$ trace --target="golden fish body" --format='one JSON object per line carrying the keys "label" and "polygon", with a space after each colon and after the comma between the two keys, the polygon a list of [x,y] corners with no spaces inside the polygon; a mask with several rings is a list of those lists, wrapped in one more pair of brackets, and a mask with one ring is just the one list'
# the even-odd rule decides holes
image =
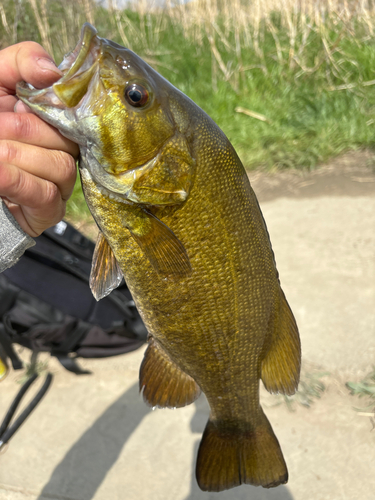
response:
{"label": "golden fish body", "polygon": [[9,369],[6,360],[6,356],[2,357],[0,351],[0,381],[4,380],[8,373]]}
{"label": "golden fish body", "polygon": [[271,487],[287,481],[287,469],[277,440],[259,402],[259,381],[261,377],[268,391],[292,394],[297,389],[300,367],[300,346],[297,326],[280,286],[268,233],[256,198],[240,160],[225,135],[203,111],[131,52],[97,36],[93,27],[85,25],[79,47],[61,63],[66,75],[44,94],[20,85],[18,94],[35,112],[81,145],[80,170],[86,201],[101,231],[94,257],[91,288],[99,299],[117,285],[122,272],[149,332],[149,343],[140,372],[140,386],[145,400],[152,406],[179,407],[193,402],[202,390],[208,399],[211,413],[199,450],[197,464],[198,485],[204,490],[219,491],[244,483]]}

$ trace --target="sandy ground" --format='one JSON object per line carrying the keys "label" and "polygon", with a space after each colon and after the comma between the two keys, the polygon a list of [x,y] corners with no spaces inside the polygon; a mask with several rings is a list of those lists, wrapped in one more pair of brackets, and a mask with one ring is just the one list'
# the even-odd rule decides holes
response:
{"label": "sandy ground", "polygon": [[[304,399],[316,381],[324,382],[324,390],[309,408],[296,404],[292,413],[281,397],[271,396],[261,389],[262,403],[281,444],[289,470],[289,484],[270,490],[244,486],[219,494],[200,492],[194,477],[195,460],[200,437],[208,416],[208,406],[203,396],[191,406],[178,410],[150,410],[140,398],[137,387],[138,371],[144,349],[113,359],[82,361],[82,365],[92,370],[94,375],[78,377],[62,370],[54,359],[48,363],[54,374],[54,383],[44,400],[12,440],[0,459],[0,500],[125,500],[262,500],[373,500],[375,487],[375,431],[370,417],[357,412],[354,407],[366,406],[369,401],[352,397],[344,384],[348,381],[359,381],[375,364],[375,158],[370,152],[357,152],[346,155],[312,173],[293,172],[273,174],[251,173],[250,177],[261,204],[271,237],[283,287],[299,324],[303,350],[303,385],[299,399]],[[0,418],[17,391],[20,374],[12,373],[0,386]]]}

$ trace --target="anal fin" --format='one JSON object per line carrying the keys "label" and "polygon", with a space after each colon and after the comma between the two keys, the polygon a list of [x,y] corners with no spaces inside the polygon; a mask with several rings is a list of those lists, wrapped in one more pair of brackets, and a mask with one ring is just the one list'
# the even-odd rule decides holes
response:
{"label": "anal fin", "polygon": [[107,241],[101,232],[99,233],[93,256],[90,277],[90,287],[94,296],[97,301],[110,294],[111,291],[119,286],[123,278],[123,274]]}
{"label": "anal fin", "polygon": [[282,290],[280,288],[280,300],[279,305],[273,325],[273,331],[269,333],[271,336],[270,345],[262,361],[261,370],[261,377],[265,387],[270,393],[279,393],[289,395],[294,394],[297,389],[299,380],[301,364],[301,351],[300,340],[297,325],[295,319]]}
{"label": "anal fin", "polygon": [[196,400],[199,396],[201,391],[195,381],[175,364],[161,346],[159,346],[155,340],[151,338],[140,368],[140,379],[139,383],[140,391],[143,391],[143,397],[146,403],[153,407],[157,406],[161,408],[176,408],[185,406]]}

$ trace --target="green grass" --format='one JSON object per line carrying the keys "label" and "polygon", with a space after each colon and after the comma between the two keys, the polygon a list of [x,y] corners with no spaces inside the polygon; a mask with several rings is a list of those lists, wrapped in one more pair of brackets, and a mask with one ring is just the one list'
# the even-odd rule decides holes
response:
{"label": "green grass", "polygon": [[[4,0],[0,25],[0,47],[24,40],[35,40],[50,48],[58,62],[77,42],[81,25],[88,19],[95,23],[100,35],[129,46],[206,111],[225,132],[248,169],[262,168],[270,170],[289,168],[311,169],[344,151],[375,147],[375,11],[362,8],[358,2],[351,13],[340,10],[340,2],[330,2],[334,7],[326,7],[325,17],[315,17],[314,2],[306,2],[306,13],[293,10],[293,0],[289,0],[289,11],[281,1],[277,12],[271,10],[276,4],[269,0],[246,2],[239,0],[212,0],[209,4],[203,0],[177,8],[144,12],[140,9],[108,12],[92,1],[26,0],[20,2]],[[238,107],[263,115],[266,122],[236,111]],[[80,213],[81,207],[77,195],[69,209],[71,214]],[[263,17],[255,17],[257,5],[262,5]]]}
{"label": "green grass", "polygon": [[369,411],[373,412],[375,418],[375,366],[370,374],[368,374],[364,379],[357,383],[353,382],[348,382],[346,385],[349,390],[351,394],[357,396],[361,398],[365,398],[369,404],[363,408],[355,408],[359,411]]}
{"label": "green grass", "polygon": [[289,411],[295,411],[298,406],[311,407],[316,400],[321,398],[326,389],[326,386],[322,379],[330,375],[330,372],[322,372],[315,370],[307,371],[304,369],[301,374],[298,390],[294,395],[290,396],[278,394],[275,398],[276,402],[274,406],[280,405],[284,403],[287,407]]}

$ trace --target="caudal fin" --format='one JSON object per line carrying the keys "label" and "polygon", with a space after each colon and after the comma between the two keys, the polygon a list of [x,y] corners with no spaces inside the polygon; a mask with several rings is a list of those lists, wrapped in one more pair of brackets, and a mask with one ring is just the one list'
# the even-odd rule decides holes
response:
{"label": "caudal fin", "polygon": [[244,484],[248,484],[270,488],[286,483],[288,479],[288,472],[280,446],[268,420],[262,411],[262,424],[253,430],[242,431],[238,429],[228,428],[216,424],[209,420],[204,432],[198,453],[196,472],[197,481],[200,488],[204,491],[213,491],[218,492]]}

